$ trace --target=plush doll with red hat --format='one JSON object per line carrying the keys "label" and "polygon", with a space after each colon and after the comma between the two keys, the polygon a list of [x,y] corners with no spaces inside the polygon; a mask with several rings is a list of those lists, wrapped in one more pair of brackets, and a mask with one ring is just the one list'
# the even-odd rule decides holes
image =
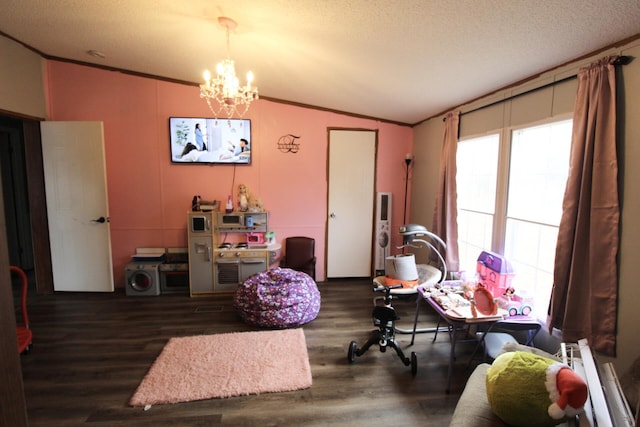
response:
{"label": "plush doll with red hat", "polygon": [[563,422],[569,417],[576,415],[582,411],[587,398],[588,388],[583,379],[568,366],[552,359],[524,351],[510,351],[497,357],[487,372],[486,381],[487,398],[494,413],[506,423],[515,427],[533,427],[554,426]]}
{"label": "plush doll with red hat", "polygon": [[546,387],[549,392],[550,399],[553,403],[549,406],[548,411],[550,417],[554,419],[562,419],[567,416],[574,416],[582,412],[583,408],[588,396],[588,387],[582,378],[566,365],[559,363],[555,363],[547,368],[547,376]]}

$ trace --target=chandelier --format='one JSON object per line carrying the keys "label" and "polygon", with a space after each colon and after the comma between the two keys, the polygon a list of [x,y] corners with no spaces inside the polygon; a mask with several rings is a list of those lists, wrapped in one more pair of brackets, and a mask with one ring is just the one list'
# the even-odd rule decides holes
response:
{"label": "chandelier", "polygon": [[200,97],[205,99],[209,107],[215,118],[220,117],[223,112],[230,118],[237,114],[240,118],[247,112],[252,101],[258,99],[258,91],[257,87],[251,86],[254,76],[250,70],[247,74],[247,84],[244,86],[240,86],[238,77],[236,75],[234,61],[230,59],[229,38],[230,31],[235,29],[237,24],[233,19],[226,17],[219,17],[218,21],[226,30],[227,54],[227,58],[218,63],[216,70],[217,74],[213,79],[208,69],[204,73],[205,84],[200,85]]}

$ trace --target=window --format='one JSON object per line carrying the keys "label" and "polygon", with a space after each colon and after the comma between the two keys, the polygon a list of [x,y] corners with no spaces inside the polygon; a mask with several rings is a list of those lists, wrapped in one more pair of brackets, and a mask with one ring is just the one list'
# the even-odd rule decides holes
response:
{"label": "window", "polygon": [[467,271],[475,271],[475,263],[481,251],[492,247],[493,220],[495,211],[499,145],[499,134],[458,142],[457,155],[457,176],[458,232],[459,256],[461,269]]}
{"label": "window", "polygon": [[512,284],[517,294],[531,304],[537,317],[545,319],[553,281],[553,271],[557,234],[562,211],[562,204],[568,171],[572,126],[571,119],[558,122],[513,130],[459,141],[457,153],[458,219],[460,259],[461,270],[475,271],[477,258],[482,250],[490,250],[504,255],[514,268],[515,274]]}

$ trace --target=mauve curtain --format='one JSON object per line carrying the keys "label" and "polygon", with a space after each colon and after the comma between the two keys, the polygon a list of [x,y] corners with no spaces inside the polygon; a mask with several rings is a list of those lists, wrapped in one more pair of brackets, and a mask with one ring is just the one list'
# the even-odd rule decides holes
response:
{"label": "mauve curtain", "polygon": [[593,349],[609,356],[615,356],[616,346],[617,291],[618,279],[617,258],[619,235],[618,167],[616,148],[616,90],[615,67],[617,56],[604,58],[579,71],[577,96],[574,111],[570,167],[564,198],[556,251],[553,288],[549,311],[548,327],[562,330],[562,339],[567,342],[587,338]]}
{"label": "mauve curtain", "polygon": [[448,113],[445,117],[445,125],[443,143],[440,162],[439,184],[434,213],[432,231],[444,240],[447,246],[445,259],[448,271],[459,271],[458,231],[457,216],[456,160],[459,126],[459,111]]}

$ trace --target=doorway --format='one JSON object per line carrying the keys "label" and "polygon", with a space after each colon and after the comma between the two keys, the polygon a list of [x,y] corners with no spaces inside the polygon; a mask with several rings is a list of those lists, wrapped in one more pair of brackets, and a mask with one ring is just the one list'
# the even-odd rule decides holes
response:
{"label": "doorway", "polygon": [[375,176],[377,145],[377,130],[357,130],[329,129],[328,157],[329,161],[328,178],[327,257],[327,278],[345,278],[370,277],[372,269],[373,227],[375,196]]}
{"label": "doorway", "polygon": [[[45,190],[40,127],[40,119],[34,119],[5,115],[0,115],[0,126],[1,130],[0,145],[6,145],[10,140],[14,151],[18,150],[21,154],[19,158],[12,158],[10,162],[8,155],[6,163],[15,170],[11,173],[17,175],[16,182],[22,182],[14,197],[3,195],[3,200],[6,205],[4,211],[14,212],[18,208],[13,205],[17,204],[21,205],[17,219],[20,230],[20,238],[11,237],[4,229],[0,233],[6,234],[8,245],[22,245],[22,265],[17,264],[28,273],[30,287],[34,281],[37,294],[53,294],[53,282]],[[3,151],[1,165],[3,177],[9,167],[4,164],[5,155]],[[15,266],[16,259],[11,257],[10,263]],[[14,239],[19,243],[12,243],[10,239]]]}
{"label": "doorway", "polygon": [[28,189],[26,171],[25,146],[22,130],[21,120],[4,117],[0,117],[0,171],[2,178],[3,199],[5,208],[6,234],[10,265],[17,266],[26,272],[33,270],[34,266],[31,227],[29,212]]}

